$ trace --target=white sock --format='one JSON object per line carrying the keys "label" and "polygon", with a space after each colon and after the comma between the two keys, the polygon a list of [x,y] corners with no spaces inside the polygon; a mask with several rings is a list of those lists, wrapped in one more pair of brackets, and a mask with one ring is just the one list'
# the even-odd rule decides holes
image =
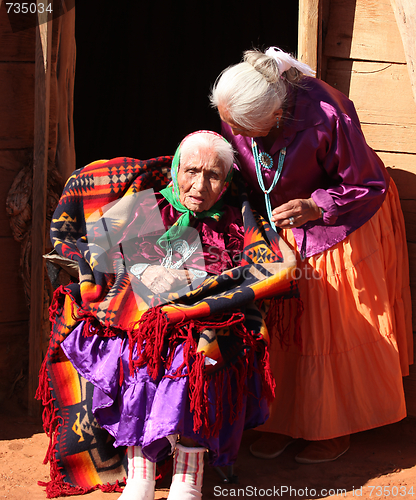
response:
{"label": "white sock", "polygon": [[169,493],[168,500],[199,500],[203,498],[201,492],[203,479],[204,457],[205,448],[196,448],[186,447],[177,443],[174,459],[173,473],[172,482]]}
{"label": "white sock", "polygon": [[128,456],[128,473],[127,484],[118,500],[154,500],[155,484],[155,469],[156,465],[144,457],[140,446],[129,446],[127,450]]}

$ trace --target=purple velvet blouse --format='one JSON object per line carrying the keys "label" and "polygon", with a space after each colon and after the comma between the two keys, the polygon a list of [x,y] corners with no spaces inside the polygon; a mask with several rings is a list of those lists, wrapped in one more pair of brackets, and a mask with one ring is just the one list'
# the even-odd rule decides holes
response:
{"label": "purple velvet blouse", "polygon": [[[244,241],[244,229],[241,211],[235,207],[224,205],[224,213],[219,221],[209,218],[195,219],[194,227],[181,236],[182,246],[191,245],[198,232],[201,245],[186,259],[186,267],[198,269],[216,275],[238,264]],[[174,224],[181,215],[160,193],[148,192],[150,194],[142,196],[136,206],[121,240],[123,251],[123,258],[128,268],[135,263],[160,264],[167,253],[157,243],[158,239]],[[173,250],[173,263],[177,261],[184,255]]]}
{"label": "purple velvet blouse", "polygon": [[[310,197],[325,211],[323,219],[308,222],[299,228],[294,228],[293,233],[299,249],[308,257],[324,251],[342,240],[349,234],[360,227],[374,215],[384,201],[389,185],[390,177],[381,160],[365,141],[354,105],[345,95],[318,79],[305,77],[301,88],[297,88],[288,95],[288,108],[283,129],[283,136],[276,141],[269,152],[275,160],[271,171],[261,167],[266,189],[270,186],[274,177],[281,148],[286,147],[287,151],[280,180],[270,195],[272,209],[293,199],[305,199]],[[233,136],[229,126],[223,122],[223,134],[233,145],[238,152],[241,172],[251,191],[249,195],[252,205],[267,218],[264,201],[264,195],[259,186],[251,146],[251,137]],[[260,152],[264,150],[262,138],[255,138]]]}

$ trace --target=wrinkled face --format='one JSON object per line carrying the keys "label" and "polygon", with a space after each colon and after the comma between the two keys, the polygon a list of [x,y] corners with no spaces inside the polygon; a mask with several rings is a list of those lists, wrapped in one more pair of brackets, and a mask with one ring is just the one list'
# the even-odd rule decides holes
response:
{"label": "wrinkled face", "polygon": [[188,155],[183,162],[181,161],[177,177],[179,188],[179,192],[180,202],[187,208],[195,212],[201,212],[210,209],[217,200],[224,186],[226,175],[225,170],[216,154],[212,149],[200,148]]}
{"label": "wrinkled face", "polygon": [[234,122],[231,118],[225,107],[219,106],[218,110],[221,120],[229,125],[232,131],[233,135],[239,135],[247,137],[264,137],[268,135],[271,129],[276,127],[276,120],[277,114],[281,117],[281,110],[280,110],[267,120],[265,122],[263,126],[256,129],[250,130],[245,129],[239,125]]}

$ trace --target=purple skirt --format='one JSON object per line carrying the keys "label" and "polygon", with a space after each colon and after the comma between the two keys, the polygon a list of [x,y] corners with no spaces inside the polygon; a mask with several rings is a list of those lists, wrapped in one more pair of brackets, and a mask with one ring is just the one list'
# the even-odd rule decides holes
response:
{"label": "purple skirt", "polygon": [[[183,358],[182,344],[176,348],[171,367],[167,370],[162,368],[157,380],[150,377],[145,366],[131,375],[129,365],[129,347],[127,338],[114,337],[86,336],[82,334],[84,322],[81,322],[61,344],[63,350],[75,368],[83,377],[94,385],[93,412],[100,426],[106,429],[115,439],[114,447],[139,445],[148,459],[154,462],[165,459],[171,452],[171,445],[166,436],[176,434],[193,439],[201,446],[209,450],[209,464],[216,466],[231,465],[236,461],[243,431],[263,424],[268,416],[268,408],[266,400],[261,397],[261,379],[256,369],[247,383],[248,390],[243,397],[242,410],[232,424],[229,423],[231,410],[227,387],[231,384],[231,394],[237,395],[236,381],[231,371],[225,371],[225,380],[223,394],[223,423],[218,436],[207,437],[193,431],[193,421],[188,394],[188,376],[169,378],[182,364]],[[214,401],[216,394],[213,381],[209,387],[209,401]],[[211,423],[215,421],[215,404],[211,404],[208,411]],[[182,373],[186,375],[186,366]]]}

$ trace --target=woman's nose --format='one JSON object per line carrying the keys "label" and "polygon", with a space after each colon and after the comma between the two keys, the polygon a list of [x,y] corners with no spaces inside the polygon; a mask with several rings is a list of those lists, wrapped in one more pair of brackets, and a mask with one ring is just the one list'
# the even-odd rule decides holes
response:
{"label": "woman's nose", "polygon": [[205,181],[204,177],[201,172],[196,178],[194,182],[194,188],[201,192],[204,188]]}

